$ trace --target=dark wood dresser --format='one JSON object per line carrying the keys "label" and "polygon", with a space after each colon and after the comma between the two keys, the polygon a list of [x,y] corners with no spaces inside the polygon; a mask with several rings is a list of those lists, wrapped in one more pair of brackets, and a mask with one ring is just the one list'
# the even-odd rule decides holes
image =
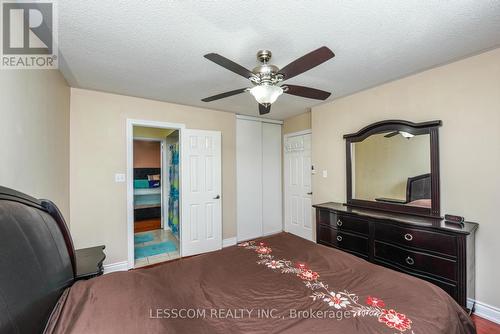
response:
{"label": "dark wood dresser", "polygon": [[313,206],[316,208],[316,227],[317,243],[340,249],[372,262],[428,281],[440,287],[453,297],[462,307],[467,308],[467,298],[474,299],[475,276],[474,243],[475,234],[478,224],[467,222],[462,224],[448,223],[441,219],[427,218],[418,216],[351,207],[338,203],[330,202]]}

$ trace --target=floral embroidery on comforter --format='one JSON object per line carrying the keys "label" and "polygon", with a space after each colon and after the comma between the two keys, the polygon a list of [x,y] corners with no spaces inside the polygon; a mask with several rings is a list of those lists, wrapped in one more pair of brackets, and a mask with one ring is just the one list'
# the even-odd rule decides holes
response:
{"label": "floral embroidery on comforter", "polygon": [[379,298],[371,296],[366,297],[365,306],[359,302],[359,296],[347,291],[332,291],[327,284],[320,280],[320,274],[307,267],[307,264],[299,262],[295,263],[286,259],[276,259],[272,254],[272,248],[262,242],[249,241],[238,244],[239,247],[255,251],[258,255],[258,259],[257,264],[264,265],[268,268],[286,274],[295,274],[298,279],[302,280],[306,287],[312,291],[311,298],[315,301],[320,301],[337,310],[345,310],[351,312],[353,317],[376,317],[380,323],[401,333],[410,330],[412,334],[415,334],[411,327],[412,321],[404,314],[390,308],[386,308],[385,302]]}

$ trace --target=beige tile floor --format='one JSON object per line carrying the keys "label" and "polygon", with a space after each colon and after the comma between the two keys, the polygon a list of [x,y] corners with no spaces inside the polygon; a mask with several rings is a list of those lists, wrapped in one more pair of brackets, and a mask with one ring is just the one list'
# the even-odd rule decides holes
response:
{"label": "beige tile floor", "polygon": [[169,240],[175,243],[177,247],[176,251],[160,254],[138,259],[135,260],[135,268],[137,268],[149,265],[171,260],[176,259],[180,257],[179,248],[179,242],[177,238],[173,234],[170,230],[159,229],[159,230],[148,231],[146,232],[135,233],[135,235],[139,235],[143,234],[152,233],[154,238],[152,241],[143,243],[135,244],[136,248],[137,247],[145,246],[162,242]]}

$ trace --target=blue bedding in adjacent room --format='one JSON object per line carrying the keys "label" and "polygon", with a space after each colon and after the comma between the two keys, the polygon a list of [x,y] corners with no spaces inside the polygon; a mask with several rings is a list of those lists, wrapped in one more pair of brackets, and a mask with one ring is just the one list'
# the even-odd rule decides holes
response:
{"label": "blue bedding in adjacent room", "polygon": [[161,203],[161,194],[159,193],[157,194],[138,195],[134,195],[134,205],[135,207],[140,206],[147,206],[160,205]]}

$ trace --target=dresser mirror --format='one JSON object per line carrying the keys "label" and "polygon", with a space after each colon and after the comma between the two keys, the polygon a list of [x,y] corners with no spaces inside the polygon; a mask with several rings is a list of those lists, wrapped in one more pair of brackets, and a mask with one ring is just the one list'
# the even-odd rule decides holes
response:
{"label": "dresser mirror", "polygon": [[442,121],[435,121],[419,123],[397,120],[391,120],[372,124],[362,129],[356,133],[345,135],[347,157],[347,205],[370,208],[434,217],[440,217],[439,190],[439,170],[438,129]]}

